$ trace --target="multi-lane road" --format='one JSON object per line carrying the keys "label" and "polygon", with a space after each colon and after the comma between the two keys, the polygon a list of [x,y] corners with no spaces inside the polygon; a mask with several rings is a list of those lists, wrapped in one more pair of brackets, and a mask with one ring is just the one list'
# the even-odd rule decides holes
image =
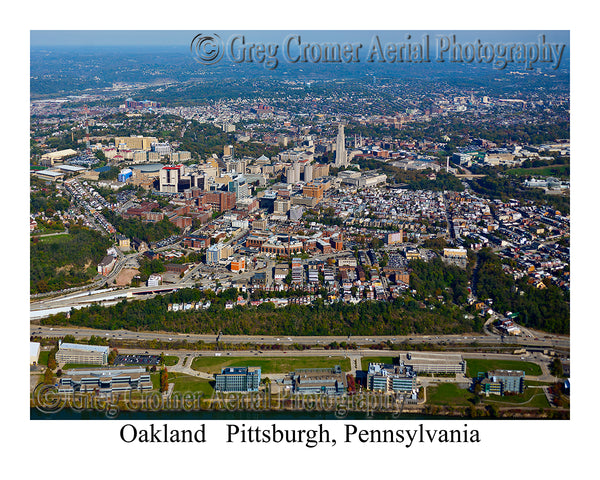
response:
{"label": "multi-lane road", "polygon": [[[508,344],[517,344],[524,347],[554,348],[569,349],[569,337],[552,336],[528,338],[514,337],[509,339],[498,336],[475,335],[409,336],[263,336],[236,335],[219,335],[219,342],[234,344],[257,344],[290,346],[294,344],[300,344],[316,346],[323,346],[333,342],[345,342],[354,343],[363,347],[389,341],[396,345],[405,342],[412,344],[427,343],[452,345],[469,347],[472,343],[497,345]],[[31,324],[30,331],[32,335],[57,338],[72,334],[76,338],[87,338],[92,335],[105,337],[111,339],[144,341],[155,340],[166,342],[186,341],[192,343],[200,341],[208,343],[213,343],[217,341],[217,335],[193,334],[184,334],[168,332],[136,332],[125,330],[106,330],[71,327],[53,327]]]}

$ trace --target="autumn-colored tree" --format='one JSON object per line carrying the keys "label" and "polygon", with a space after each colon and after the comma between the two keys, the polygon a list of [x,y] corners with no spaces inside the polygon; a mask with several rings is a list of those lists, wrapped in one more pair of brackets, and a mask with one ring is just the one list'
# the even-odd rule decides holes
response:
{"label": "autumn-colored tree", "polygon": [[56,355],[58,351],[58,347],[56,345],[49,353],[48,357],[47,364],[48,369],[53,370],[57,368]]}
{"label": "autumn-colored tree", "polygon": [[54,382],[54,376],[51,369],[49,368],[47,368],[44,373],[44,384],[53,384]]}
{"label": "autumn-colored tree", "polygon": [[168,373],[166,368],[163,368],[160,373],[160,391],[165,393],[168,389]]}
{"label": "autumn-colored tree", "polygon": [[111,365],[113,365],[118,355],[118,350],[116,349],[111,349],[111,350],[108,356],[108,363]]}

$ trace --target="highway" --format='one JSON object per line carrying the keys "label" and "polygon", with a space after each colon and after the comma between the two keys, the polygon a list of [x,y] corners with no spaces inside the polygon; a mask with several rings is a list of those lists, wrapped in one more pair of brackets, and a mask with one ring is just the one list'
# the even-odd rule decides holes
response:
{"label": "highway", "polygon": [[[533,347],[546,348],[558,347],[568,350],[570,342],[568,337],[552,336],[532,338],[525,338],[517,337],[506,339],[496,336],[488,336],[487,335],[451,335],[435,336],[431,335],[417,336],[272,336],[220,335],[219,342],[234,344],[243,344],[248,343],[257,344],[290,346],[295,343],[315,346],[326,345],[333,342],[344,342],[355,343],[360,346],[367,346],[389,341],[396,345],[405,342],[412,344],[426,343],[470,346],[475,341],[481,344],[501,345],[507,343]],[[31,335],[57,338],[69,335],[82,339],[92,335],[106,337],[110,339],[149,341],[156,340],[167,342],[186,341],[192,343],[200,341],[208,343],[215,343],[218,335],[194,334],[185,334],[169,332],[151,332],[147,331],[137,332],[125,330],[107,330],[70,327],[53,327],[30,324],[30,331]]]}
{"label": "highway", "polygon": [[[35,298],[30,305],[30,320],[36,320],[58,312],[67,312],[72,308],[81,308],[95,304],[110,305],[127,298],[147,298],[178,289],[195,287],[199,283],[212,283],[216,279],[229,280],[246,279],[258,271],[267,270],[267,285],[273,284],[272,269],[275,263],[271,258],[266,259],[266,265],[263,269],[234,274],[222,268],[208,267],[202,264],[194,265],[178,283],[153,287],[97,288],[109,284],[137,253],[125,255],[118,251],[119,256],[117,264],[109,276],[98,279],[92,284],[77,290],[50,298]],[[304,336],[222,336],[220,340],[226,343],[237,344],[242,343],[291,345],[295,343],[315,346],[324,345],[334,342],[351,342],[361,346],[371,345],[389,341],[395,344],[406,342],[413,344],[423,343],[446,344],[459,346],[473,343],[497,345],[510,344],[542,348],[556,348],[569,349],[570,342],[568,337],[525,331],[526,335],[521,337],[504,337],[491,333],[487,322],[483,334],[407,336]],[[31,334],[49,337],[60,337],[73,334],[76,338],[86,338],[91,335],[104,336],[113,339],[179,341],[177,340],[216,342],[216,335],[185,334],[162,332],[134,332],[122,330],[112,331],[65,327],[43,327],[33,324],[30,326]],[[346,250],[332,254],[323,254],[312,257],[314,259],[325,259],[334,256],[353,254]],[[213,281],[206,277],[213,275]]]}

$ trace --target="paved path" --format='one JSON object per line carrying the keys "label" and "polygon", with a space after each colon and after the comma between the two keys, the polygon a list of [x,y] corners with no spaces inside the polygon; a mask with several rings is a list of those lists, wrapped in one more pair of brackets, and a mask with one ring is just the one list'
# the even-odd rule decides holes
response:
{"label": "paved path", "polygon": [[48,237],[60,235],[69,234],[68,228],[67,230],[66,230],[59,232],[45,234],[39,235],[30,235],[33,237],[43,238]]}
{"label": "paved path", "polygon": [[[214,375],[206,372],[202,372],[194,370],[190,367],[195,356],[185,354],[183,355],[177,355],[179,359],[177,364],[171,367],[167,367],[168,371],[173,372],[180,373],[196,377],[210,380],[214,380]],[[187,358],[186,364],[183,366],[183,361]]]}
{"label": "paved path", "polygon": [[360,355],[353,354],[349,354],[348,357],[350,361],[351,368],[349,373],[355,376],[356,376],[356,371],[362,369],[361,362],[362,356]]}

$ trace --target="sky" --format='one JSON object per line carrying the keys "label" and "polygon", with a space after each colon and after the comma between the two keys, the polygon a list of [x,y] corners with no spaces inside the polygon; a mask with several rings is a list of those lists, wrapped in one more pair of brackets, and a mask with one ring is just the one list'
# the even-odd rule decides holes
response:
{"label": "sky", "polygon": [[[505,30],[501,31],[487,30],[472,31],[464,30],[439,31],[433,30],[398,31],[380,30],[357,30],[353,31],[343,30],[288,30],[253,31],[245,30],[227,31],[215,30],[223,39],[235,33],[250,33],[255,41],[270,41],[281,42],[289,33],[304,33],[314,40],[347,42],[366,41],[375,33],[392,37],[404,42],[406,33],[412,34],[413,38],[420,37],[427,33],[431,36],[442,33],[455,33],[461,41],[471,41],[479,39],[483,42],[536,42],[540,34],[545,33],[548,42],[569,44],[570,32],[565,30],[526,31],[520,30]],[[214,33],[212,32],[182,30],[176,31],[168,30],[30,30],[31,47],[58,46],[138,46],[142,45],[153,46],[189,46],[193,37],[199,33]]]}

